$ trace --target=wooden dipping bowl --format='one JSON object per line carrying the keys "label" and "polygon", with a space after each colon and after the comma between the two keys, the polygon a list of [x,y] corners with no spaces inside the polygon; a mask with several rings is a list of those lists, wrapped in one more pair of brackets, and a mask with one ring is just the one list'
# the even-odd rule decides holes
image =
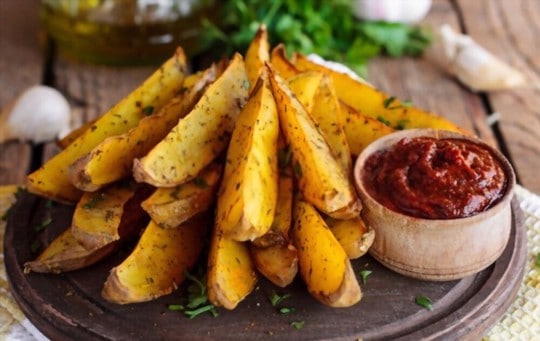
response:
{"label": "wooden dipping bowl", "polygon": [[[369,226],[375,230],[375,239],[369,253],[386,267],[404,275],[424,280],[443,281],[459,279],[477,273],[492,264],[502,253],[508,241],[511,228],[511,202],[515,185],[515,174],[508,160],[497,150],[476,138],[452,132],[428,129],[414,129],[396,132],[371,143],[358,157],[355,163],[354,175],[357,190],[363,203],[362,217]],[[507,178],[506,193],[493,207],[470,217],[452,219],[426,219],[409,216],[389,209],[378,202],[368,193],[362,180],[365,162],[374,153],[391,147],[405,137],[413,138],[417,137],[456,138],[468,140],[488,148],[501,163]]]}

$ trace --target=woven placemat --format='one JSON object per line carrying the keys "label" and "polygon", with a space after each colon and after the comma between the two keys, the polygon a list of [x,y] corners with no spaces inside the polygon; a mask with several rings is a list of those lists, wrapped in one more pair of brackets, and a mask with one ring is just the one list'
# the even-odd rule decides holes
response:
{"label": "woven placemat", "polygon": [[[517,185],[516,194],[524,214],[527,231],[527,259],[524,279],[514,302],[502,318],[486,335],[483,339],[487,341],[510,340],[540,340],[540,269],[536,264],[537,255],[540,251],[540,197]],[[0,339],[19,341],[48,340],[26,318],[11,295],[5,271],[3,255],[3,242],[5,226],[5,214],[14,202],[17,186],[0,186],[0,238],[0,257],[1,261],[0,270]]]}

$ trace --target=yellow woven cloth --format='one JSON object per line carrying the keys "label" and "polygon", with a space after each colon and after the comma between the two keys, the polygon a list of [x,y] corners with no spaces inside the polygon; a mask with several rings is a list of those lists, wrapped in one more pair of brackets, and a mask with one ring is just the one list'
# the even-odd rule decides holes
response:
{"label": "yellow woven cloth", "polygon": [[[528,253],[524,279],[514,302],[502,318],[485,336],[484,340],[494,341],[499,340],[540,340],[540,269],[535,266],[537,254],[540,253],[540,197],[517,185],[516,194],[524,213],[527,232]],[[5,222],[2,218],[0,222],[0,256],[1,260],[0,271],[0,339],[25,341],[42,340],[47,340],[26,318],[10,294],[3,261],[3,243]],[[16,186],[0,186],[0,216],[3,216],[15,200]]]}

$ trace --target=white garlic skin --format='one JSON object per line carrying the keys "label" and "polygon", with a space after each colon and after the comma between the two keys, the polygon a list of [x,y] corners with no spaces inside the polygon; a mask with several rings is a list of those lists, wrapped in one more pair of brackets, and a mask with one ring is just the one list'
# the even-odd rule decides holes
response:
{"label": "white garlic skin", "polygon": [[57,90],[51,87],[41,85],[37,85],[29,88],[22,93],[9,108],[2,112],[0,131],[0,142],[15,139],[23,141],[31,141],[35,143],[40,143],[50,141],[67,134],[70,130],[71,111],[69,103],[63,95]]}
{"label": "white garlic skin", "polygon": [[430,9],[432,2],[431,0],[352,0],[352,9],[355,16],[360,19],[372,21],[382,21],[404,23],[408,24],[417,22],[423,19]]}

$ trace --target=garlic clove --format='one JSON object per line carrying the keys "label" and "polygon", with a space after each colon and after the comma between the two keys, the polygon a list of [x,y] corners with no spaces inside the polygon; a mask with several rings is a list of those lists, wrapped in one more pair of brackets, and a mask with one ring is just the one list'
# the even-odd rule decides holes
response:
{"label": "garlic clove", "polygon": [[449,74],[454,76],[473,91],[490,91],[503,90],[522,86],[526,84],[526,78],[522,73],[504,62],[480,45],[469,36],[455,32],[449,25],[442,25],[437,34],[437,38],[436,43],[432,45],[427,55],[431,57],[434,61],[443,66]]}
{"label": "garlic clove", "polygon": [[432,4],[432,0],[352,0],[352,10],[354,15],[360,19],[374,21],[382,21],[404,23],[409,24],[421,21],[427,14]]}
{"label": "garlic clove", "polygon": [[3,110],[0,117],[0,143],[10,140],[31,141],[35,143],[40,143],[53,140],[62,135],[70,131],[71,111],[69,104],[65,97],[57,90],[51,87],[40,85],[30,87],[26,90],[10,105]]}

